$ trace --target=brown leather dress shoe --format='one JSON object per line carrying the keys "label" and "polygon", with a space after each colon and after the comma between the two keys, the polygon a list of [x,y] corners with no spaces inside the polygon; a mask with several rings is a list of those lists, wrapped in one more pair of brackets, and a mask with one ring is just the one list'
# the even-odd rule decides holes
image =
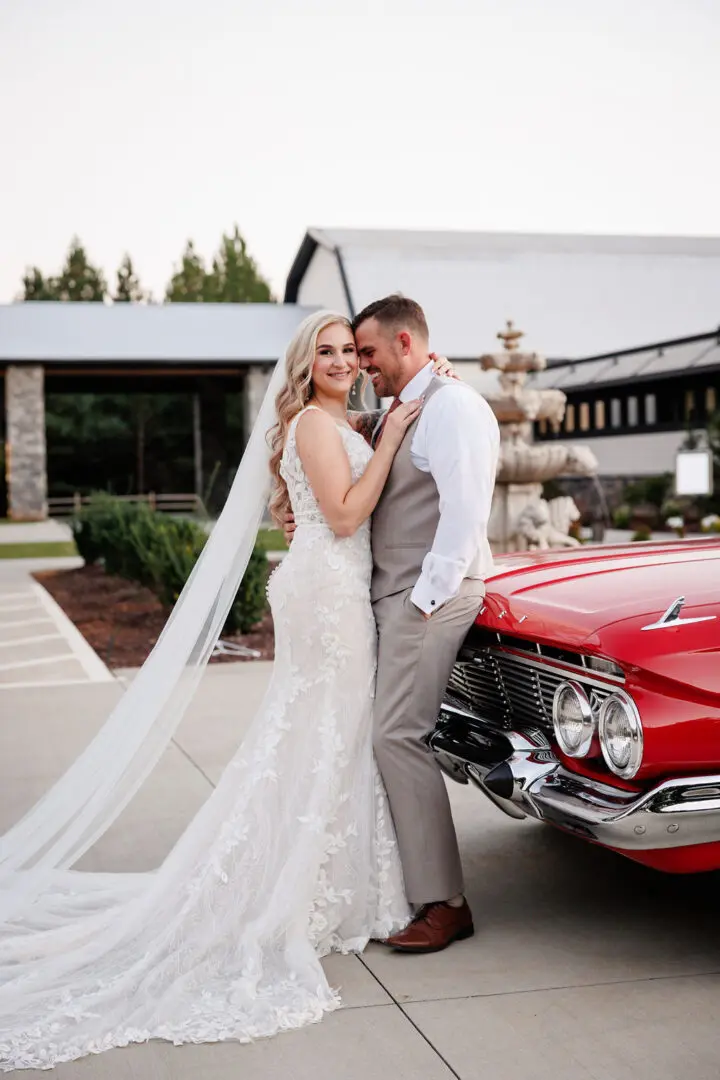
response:
{"label": "brown leather dress shoe", "polygon": [[420,908],[412,922],[403,930],[390,936],[381,943],[398,951],[418,953],[429,953],[443,950],[453,942],[471,937],[474,933],[472,915],[466,900],[460,907],[454,907],[445,902],[436,902],[427,904]]}

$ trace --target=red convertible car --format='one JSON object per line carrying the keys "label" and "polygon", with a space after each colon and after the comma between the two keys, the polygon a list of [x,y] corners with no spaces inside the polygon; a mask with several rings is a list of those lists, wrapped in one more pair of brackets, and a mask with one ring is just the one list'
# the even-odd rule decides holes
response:
{"label": "red convertible car", "polygon": [[720,539],[594,547],[498,557],[485,603],[458,656],[437,725],[426,741],[445,771],[455,780],[474,783],[501,809],[515,818],[534,817],[662,871],[685,873],[720,869]]}

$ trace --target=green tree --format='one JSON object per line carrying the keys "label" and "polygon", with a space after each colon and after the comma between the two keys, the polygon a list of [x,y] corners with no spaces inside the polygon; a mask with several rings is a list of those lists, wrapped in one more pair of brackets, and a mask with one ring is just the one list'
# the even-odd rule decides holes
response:
{"label": "green tree", "polygon": [[219,249],[213,260],[211,270],[207,269],[203,260],[196,250],[192,241],[188,240],[179,268],[174,274],[166,290],[166,300],[170,302],[199,302],[256,303],[273,302],[271,289],[259,271],[256,262],[248,252],[246,242],[236,225],[232,234],[223,234]]}
{"label": "green tree", "polygon": [[113,298],[114,302],[142,302],[149,299],[149,296],[141,286],[130,256],[126,253],[116,273],[116,286]]}
{"label": "green tree", "polygon": [[216,302],[242,303],[246,302],[257,303],[273,302],[273,298],[270,287],[259,272],[256,262],[248,252],[246,243],[236,224],[232,235],[223,234],[219,250],[213,260],[212,270],[207,276],[205,295],[206,299]]}
{"label": "green tree", "polygon": [[180,267],[173,275],[167,287],[165,299],[169,302],[202,302],[207,299],[205,294],[206,288],[207,273],[203,259],[196,251],[192,240],[188,240],[182,258]]}
{"label": "green tree", "polygon": [[23,294],[22,299],[27,302],[36,301],[47,301],[59,299],[55,293],[53,280],[50,278],[46,279],[38,267],[30,267],[23,277]]}
{"label": "green tree", "polygon": [[58,300],[63,301],[80,301],[103,302],[107,294],[107,284],[101,270],[89,262],[85,248],[76,236],[72,241],[63,267],[58,277],[52,280],[52,286]]}

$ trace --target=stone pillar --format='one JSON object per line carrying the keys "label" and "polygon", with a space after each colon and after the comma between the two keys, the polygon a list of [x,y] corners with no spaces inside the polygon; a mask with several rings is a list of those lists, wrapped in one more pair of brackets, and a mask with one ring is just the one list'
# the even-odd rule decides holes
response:
{"label": "stone pillar", "polygon": [[265,395],[272,373],[272,368],[253,365],[247,368],[244,382],[243,437],[246,445],[252,431]]}
{"label": "stone pillar", "polygon": [[47,518],[47,485],[44,386],[44,368],[40,365],[8,365],[5,378],[6,426],[6,468],[9,518],[20,521],[41,520]]}

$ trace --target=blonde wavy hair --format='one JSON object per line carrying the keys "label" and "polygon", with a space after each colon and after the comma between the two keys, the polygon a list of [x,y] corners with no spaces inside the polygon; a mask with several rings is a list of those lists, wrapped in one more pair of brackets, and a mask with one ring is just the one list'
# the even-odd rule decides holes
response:
{"label": "blonde wavy hair", "polygon": [[307,404],[312,396],[313,388],[313,373],[318,335],[329,326],[340,324],[345,326],[352,332],[351,323],[346,317],[336,312],[325,310],[311,314],[301,323],[287,348],[285,361],[286,381],[276,397],[277,424],[268,432],[268,441],[271,451],[270,468],[273,479],[273,488],[269,504],[270,512],[275,523],[282,526],[286,514],[290,509],[290,501],[287,487],[280,473],[280,465],[289,427],[293,419]]}

